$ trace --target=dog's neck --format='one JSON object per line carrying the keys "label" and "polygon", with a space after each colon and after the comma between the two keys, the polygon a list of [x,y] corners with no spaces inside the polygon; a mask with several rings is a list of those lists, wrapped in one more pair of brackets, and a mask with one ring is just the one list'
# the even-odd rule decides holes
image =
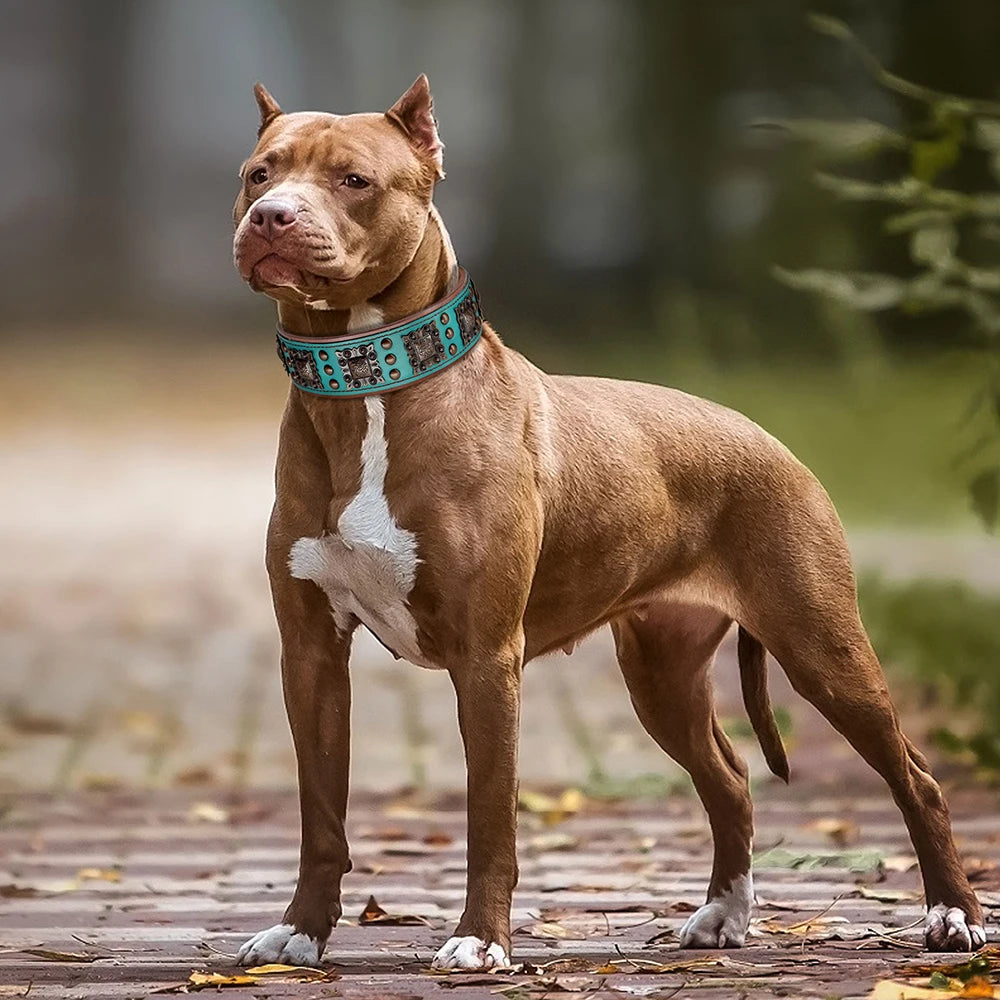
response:
{"label": "dog's neck", "polygon": [[357,332],[386,323],[394,322],[424,309],[448,292],[457,274],[457,261],[447,232],[436,210],[432,204],[423,238],[410,262],[390,285],[370,300],[348,309],[329,309],[283,302],[278,302],[278,316],[281,327],[288,333],[306,336],[326,336]]}

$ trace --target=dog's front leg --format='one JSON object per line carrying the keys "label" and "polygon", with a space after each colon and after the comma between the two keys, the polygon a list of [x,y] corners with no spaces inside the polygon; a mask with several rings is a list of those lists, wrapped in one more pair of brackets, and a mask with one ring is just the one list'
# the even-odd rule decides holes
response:
{"label": "dog's front leg", "polygon": [[341,915],[340,889],[342,876],[351,868],[344,826],[349,782],[350,714],[351,690],[348,663],[353,626],[342,631],[335,625],[323,592],[313,582],[292,579],[283,560],[271,569],[273,599],[282,639],[281,671],[285,701],[297,757],[301,820],[300,868],[296,891],[281,923],[257,934],[241,947],[236,962],[246,965],[277,963],[305,966],[318,965],[333,926]]}
{"label": "dog's front leg", "polygon": [[457,695],[459,720],[467,760],[468,862],[466,905],[454,936],[439,950],[433,962],[436,968],[482,969],[509,965],[511,897],[518,878],[516,852],[517,754],[523,641],[517,640],[503,652],[450,671]]}

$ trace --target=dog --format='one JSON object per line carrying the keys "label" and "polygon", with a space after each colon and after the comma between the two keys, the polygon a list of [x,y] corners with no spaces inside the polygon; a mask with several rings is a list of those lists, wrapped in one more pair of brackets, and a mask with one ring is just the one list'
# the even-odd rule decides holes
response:
{"label": "dog", "polygon": [[[715,856],[706,902],[683,924],[683,948],[732,948],[744,945],[753,903],[751,864],[752,812],[747,769],[715,715],[709,669],[717,647],[735,622],[745,705],[771,770],[787,782],[789,765],[770,710],[764,652],[771,652],[799,694],[811,702],[886,781],[911,833],[926,892],[925,944],[931,950],[970,951],[986,943],[982,912],[955,850],[947,805],[922,753],[902,734],[880,665],[859,617],[853,571],[840,520],[820,483],[777,440],[736,412],[670,388],[607,379],[548,375],[510,349],[484,320],[431,197],[445,170],[428,80],[422,75],[388,111],[368,114],[284,113],[262,84],[254,88],[261,119],[256,146],[243,166],[234,212],[234,262],[243,280],[278,303],[279,354],[293,382],[281,425],[266,559],[281,642],[281,677],[297,758],[302,830],[298,886],[281,922],[249,939],[237,962],[317,965],[341,912],[340,879],[351,867],[344,825],[348,792],[351,637],[362,624],[399,658],[448,672],[455,688],[468,774],[468,874],[464,913],[432,964],[441,969],[486,969],[510,964],[510,903],[518,875],[515,845],[519,700],[523,665],[610,624],[619,662],[638,717],[655,742],[689,772],[711,822]],[[411,364],[396,361],[401,336]]]}

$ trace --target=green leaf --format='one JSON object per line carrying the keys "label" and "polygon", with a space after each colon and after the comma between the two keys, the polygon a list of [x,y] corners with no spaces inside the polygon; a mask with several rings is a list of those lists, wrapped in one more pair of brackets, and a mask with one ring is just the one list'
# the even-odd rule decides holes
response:
{"label": "green leaf", "polygon": [[899,213],[891,216],[884,222],[883,227],[888,234],[900,234],[933,225],[942,225],[951,224],[956,216],[956,213],[943,209],[918,209]]}
{"label": "green leaf", "polygon": [[825,154],[839,158],[856,158],[868,156],[886,149],[901,149],[909,146],[909,141],[905,135],[880,123],[866,119],[848,120],[836,120],[799,118],[795,119],[763,120],[753,123],[758,127],[782,129],[793,138],[809,143]]}
{"label": "green leaf", "polygon": [[908,287],[906,282],[892,275],[869,272],[842,272],[820,269],[789,270],[776,266],[772,271],[778,280],[790,287],[801,290],[816,292],[858,309],[869,311],[878,311],[898,306],[906,295]]}
{"label": "green leaf", "polygon": [[756,868],[788,868],[804,871],[826,868],[845,870],[857,873],[864,873],[881,870],[884,859],[882,853],[873,849],[861,849],[827,850],[812,852],[795,851],[780,847],[775,847],[755,855],[753,860]]}
{"label": "green leaf", "polygon": [[940,173],[954,165],[958,161],[960,148],[957,142],[950,138],[926,141],[920,140],[913,142],[912,157],[912,173],[920,181],[931,184]]}
{"label": "green leaf", "polygon": [[910,243],[910,255],[915,263],[925,264],[938,268],[945,266],[954,256],[958,241],[958,235],[954,225],[948,223],[925,226],[914,231]]}
{"label": "green leaf", "polygon": [[972,140],[979,148],[989,151],[1000,151],[1000,119],[989,117],[981,117],[974,122]]}
{"label": "green leaf", "polygon": [[988,531],[992,532],[996,531],[1000,509],[1000,466],[983,471],[973,479],[969,485],[969,492],[973,508]]}
{"label": "green leaf", "polygon": [[807,23],[816,31],[834,38],[845,40],[853,37],[852,32],[844,22],[834,17],[810,11],[806,16]]}

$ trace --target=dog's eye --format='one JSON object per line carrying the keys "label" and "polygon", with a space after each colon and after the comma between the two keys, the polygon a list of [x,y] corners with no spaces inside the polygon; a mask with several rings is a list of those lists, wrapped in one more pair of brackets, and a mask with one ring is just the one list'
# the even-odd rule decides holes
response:
{"label": "dog's eye", "polygon": [[343,184],[350,188],[359,189],[367,188],[369,186],[369,182],[358,174],[350,173],[344,179]]}
{"label": "dog's eye", "polygon": [[268,170],[264,167],[258,167],[251,171],[248,178],[251,184],[258,185],[266,182],[268,178]]}

